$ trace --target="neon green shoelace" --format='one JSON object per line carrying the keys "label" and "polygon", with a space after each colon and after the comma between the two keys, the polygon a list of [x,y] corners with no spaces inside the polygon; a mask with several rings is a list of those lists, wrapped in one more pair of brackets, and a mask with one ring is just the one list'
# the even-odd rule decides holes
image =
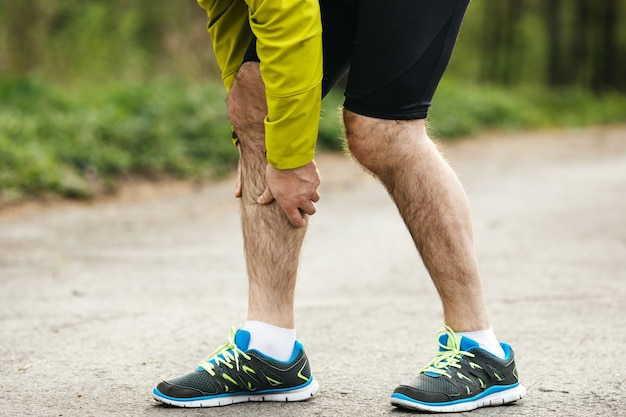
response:
{"label": "neon green shoelace", "polygon": [[[198,365],[208,372],[211,376],[215,376],[214,367],[220,364],[224,364],[231,369],[234,367],[239,371],[239,355],[248,360],[252,358],[239,348],[235,343],[235,339],[236,329],[232,326],[229,331],[227,343],[219,347]],[[234,361],[234,365],[230,363]]]}
{"label": "neon green shoelace", "polygon": [[420,372],[421,373],[429,372],[445,376],[452,378],[448,371],[450,367],[461,368],[459,362],[462,356],[474,357],[475,355],[469,352],[463,351],[460,348],[460,338],[456,335],[452,329],[444,324],[445,329],[437,332],[437,339],[439,342],[439,335],[448,334],[448,341],[446,346],[438,342],[441,349],[433,361],[426,365]]}

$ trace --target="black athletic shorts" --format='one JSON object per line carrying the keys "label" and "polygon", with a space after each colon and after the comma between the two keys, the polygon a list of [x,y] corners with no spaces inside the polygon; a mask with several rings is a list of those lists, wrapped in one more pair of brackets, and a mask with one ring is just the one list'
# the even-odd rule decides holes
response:
{"label": "black athletic shorts", "polygon": [[[345,93],[344,108],[358,114],[383,119],[400,120],[425,118],[433,96],[450,58],[469,0],[320,0],[323,34],[323,97],[349,71]],[[254,38],[243,60],[259,62]]]}

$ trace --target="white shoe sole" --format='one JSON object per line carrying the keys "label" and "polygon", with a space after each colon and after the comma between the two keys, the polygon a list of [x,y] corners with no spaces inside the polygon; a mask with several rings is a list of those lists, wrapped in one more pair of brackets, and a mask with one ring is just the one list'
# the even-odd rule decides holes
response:
{"label": "white shoe sole", "polygon": [[246,394],[235,395],[212,398],[205,397],[197,400],[182,400],[169,397],[162,395],[155,387],[153,391],[153,396],[155,400],[166,404],[179,407],[190,408],[216,407],[245,402],[259,402],[263,401],[282,402],[304,401],[314,396],[319,391],[319,385],[317,381],[313,379],[307,386],[298,389],[272,393]]}
{"label": "white shoe sole", "polygon": [[520,384],[512,388],[485,396],[475,400],[470,400],[443,405],[438,405],[434,403],[425,403],[403,399],[396,397],[392,397],[391,402],[394,405],[410,409],[433,412],[457,412],[470,411],[477,408],[502,405],[516,401],[522,398],[526,395],[526,389]]}

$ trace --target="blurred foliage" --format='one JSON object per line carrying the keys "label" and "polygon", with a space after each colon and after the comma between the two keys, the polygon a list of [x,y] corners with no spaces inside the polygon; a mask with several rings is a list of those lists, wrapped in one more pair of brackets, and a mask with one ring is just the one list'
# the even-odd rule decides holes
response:
{"label": "blurred foliage", "polygon": [[[151,79],[162,76],[181,78],[187,81],[215,79],[219,72],[212,56],[212,49],[206,30],[206,15],[194,0],[172,2],[145,0],[32,0],[27,2],[0,0],[0,73],[19,75],[34,73],[54,81],[94,83],[109,79],[131,81]],[[473,0],[470,4],[447,76],[457,79],[509,85],[525,85],[570,86],[598,91],[615,90],[626,91],[626,0]]]}
{"label": "blurred foliage", "polygon": [[208,79],[219,76],[219,71],[213,59],[212,48],[206,30],[206,15],[193,0],[187,0],[174,2],[143,0],[33,0],[28,2],[0,0],[0,72],[14,75],[37,74],[58,82],[84,82],[88,84],[111,80],[133,81],[150,79],[161,76],[175,77],[187,80]]}
{"label": "blurred foliage", "polygon": [[[96,195],[114,192],[116,182],[128,176],[154,179],[173,177],[200,180],[218,177],[233,170],[236,165],[237,153],[230,139],[230,126],[227,118],[224,93],[221,84],[209,83],[191,85],[174,81],[166,81],[131,84],[96,85],[89,89],[62,88],[35,78],[5,78],[0,78],[0,96],[7,99],[0,102],[0,206],[34,196],[60,195],[66,197],[86,199]],[[623,121],[626,110],[626,95],[605,95],[601,98],[582,90],[563,90],[552,92],[528,89],[516,92],[500,87],[458,85],[446,79],[439,88],[430,113],[431,129],[435,137],[445,139],[461,137],[486,130],[514,130],[533,127],[576,126]],[[343,100],[341,93],[333,92],[324,100],[318,148],[340,149],[343,142],[338,110]]]}
{"label": "blurred foliage", "polygon": [[87,90],[64,90],[33,79],[0,79],[0,95],[8,99],[0,103],[0,201],[18,200],[25,195],[59,194],[71,197],[87,198],[97,193],[113,192],[115,179],[130,175],[154,178],[165,176],[200,179],[214,177],[231,169],[237,157],[230,139],[230,129],[224,104],[224,94],[220,85],[208,84],[191,88],[175,82],[97,87]]}
{"label": "blurred foliage", "polygon": [[473,0],[469,7],[447,75],[460,80],[512,86],[538,85],[546,87],[572,87],[586,89],[596,92],[615,91],[626,92],[626,6],[626,0]]}
{"label": "blurred foliage", "polygon": [[626,96],[616,93],[605,93],[600,96],[579,88],[566,88],[547,90],[537,87],[532,88],[526,87],[507,88],[502,86],[461,84],[450,80],[444,80],[439,87],[429,113],[429,124],[434,136],[445,139],[464,137],[489,130],[496,131],[516,131],[526,129],[532,129],[562,127],[578,127],[602,124],[623,123],[626,119]]}
{"label": "blurred foliage", "polygon": [[[116,182],[127,176],[158,178],[169,176],[201,180],[221,175],[235,167],[237,154],[231,142],[223,90],[206,28],[206,16],[193,0],[173,2],[142,0],[32,0],[28,2],[0,0],[0,205],[35,196],[58,195],[75,198],[90,198],[98,194],[114,192]],[[430,114],[431,128],[435,136],[448,139],[484,131],[625,122],[626,114],[626,0],[472,0],[450,66],[436,94]],[[324,100],[318,146],[334,149],[342,147],[338,110],[344,98],[334,91]]]}

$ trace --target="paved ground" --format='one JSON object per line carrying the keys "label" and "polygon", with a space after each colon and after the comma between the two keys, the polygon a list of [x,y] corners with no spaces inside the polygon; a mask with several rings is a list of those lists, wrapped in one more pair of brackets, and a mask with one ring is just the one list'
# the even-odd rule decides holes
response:
{"label": "paved ground", "polygon": [[[246,404],[208,410],[182,410],[158,405],[148,394],[158,380],[186,372],[225,339],[229,325],[241,325],[245,314],[245,281],[236,203],[231,181],[199,188],[180,187],[138,198],[124,198],[87,206],[63,206],[40,210],[18,210],[0,215],[0,416],[355,416],[406,415],[389,405],[389,393],[433,357],[441,313],[439,303],[405,231],[382,188],[339,155],[319,157],[324,182],[321,201],[306,244],[298,290],[298,332],[307,349],[322,392],[311,401],[297,404]],[[587,416],[626,415],[626,366],[622,356],[626,346],[626,128],[620,127],[479,139],[446,146],[445,153],[462,177],[473,205],[477,241],[488,299],[497,335],[515,347],[521,376],[529,396],[515,405],[471,412],[476,416]]]}

